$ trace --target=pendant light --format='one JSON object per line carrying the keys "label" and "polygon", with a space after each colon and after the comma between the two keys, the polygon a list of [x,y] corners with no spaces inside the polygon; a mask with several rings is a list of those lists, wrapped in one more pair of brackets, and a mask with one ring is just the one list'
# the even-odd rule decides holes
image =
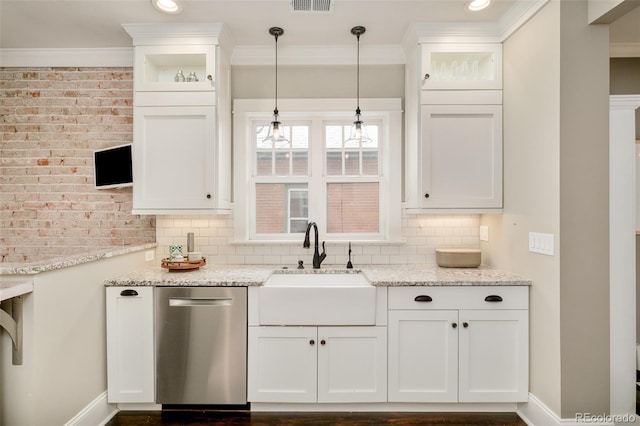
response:
{"label": "pendant light", "polygon": [[275,39],[275,107],[273,112],[274,116],[268,134],[262,141],[282,144],[283,143],[288,143],[288,140],[284,136],[282,126],[279,120],[279,112],[277,107],[278,71],[278,45],[277,47],[278,38],[285,32],[281,27],[270,27],[269,32]]}
{"label": "pendant light", "polygon": [[351,34],[355,35],[357,39],[357,107],[355,113],[355,120],[352,125],[349,136],[345,143],[351,143],[364,144],[372,142],[367,133],[366,126],[360,119],[361,111],[359,105],[359,57],[360,35],[365,34],[366,28],[362,26],[356,26],[351,29]]}

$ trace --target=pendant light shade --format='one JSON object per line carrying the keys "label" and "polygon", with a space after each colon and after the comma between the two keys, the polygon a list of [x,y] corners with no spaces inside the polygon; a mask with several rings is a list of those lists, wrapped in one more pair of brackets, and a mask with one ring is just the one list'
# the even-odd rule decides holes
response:
{"label": "pendant light shade", "polygon": [[352,125],[348,139],[345,140],[345,144],[347,143],[366,144],[372,142],[368,135],[365,124],[361,121],[361,112],[359,104],[359,49],[360,35],[365,34],[366,28],[362,26],[356,26],[351,29],[351,34],[355,35],[357,39],[357,105],[355,113],[355,120]]}
{"label": "pendant light shade", "polygon": [[277,105],[278,93],[278,45],[277,47],[278,38],[285,32],[281,27],[270,27],[269,32],[275,39],[275,105],[273,113],[273,120],[271,123],[268,134],[263,141],[267,142],[280,143],[280,144],[288,142],[288,141],[284,135],[281,122],[279,120],[279,113]]}

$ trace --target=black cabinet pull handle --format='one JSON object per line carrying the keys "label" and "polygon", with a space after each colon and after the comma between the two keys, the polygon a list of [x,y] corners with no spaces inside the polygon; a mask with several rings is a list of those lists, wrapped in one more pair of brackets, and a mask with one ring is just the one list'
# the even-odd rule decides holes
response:
{"label": "black cabinet pull handle", "polygon": [[425,80],[429,79],[430,78],[430,74],[426,73],[428,74],[425,74],[424,79]]}
{"label": "black cabinet pull handle", "polygon": [[213,198],[212,197],[211,194],[206,194],[206,198],[209,199]]}
{"label": "black cabinet pull handle", "polygon": [[429,198],[430,196],[430,194],[429,193],[425,193],[424,196],[425,198]]}
{"label": "black cabinet pull handle", "polygon": [[432,297],[428,295],[419,295],[414,298],[414,301],[419,302],[429,302],[433,301]]}
{"label": "black cabinet pull handle", "polygon": [[313,346],[315,343],[315,339],[314,341],[313,339],[309,341],[309,344]]}
{"label": "black cabinet pull handle", "polygon": [[466,322],[463,322],[463,327],[466,328],[470,325]]}
{"label": "black cabinet pull handle", "polygon": [[453,329],[457,328],[457,323],[453,322],[455,323],[452,323],[452,328],[455,328]]}
{"label": "black cabinet pull handle", "polygon": [[485,298],[484,300],[488,302],[502,302],[503,300],[501,296],[497,295],[490,295],[486,297]]}
{"label": "black cabinet pull handle", "polygon": [[320,343],[322,344],[320,345],[325,345],[326,343],[327,342],[323,339],[323,341],[322,339]]}
{"label": "black cabinet pull handle", "polygon": [[131,289],[128,289],[121,291],[120,295],[123,296],[138,296],[138,292],[135,290]]}

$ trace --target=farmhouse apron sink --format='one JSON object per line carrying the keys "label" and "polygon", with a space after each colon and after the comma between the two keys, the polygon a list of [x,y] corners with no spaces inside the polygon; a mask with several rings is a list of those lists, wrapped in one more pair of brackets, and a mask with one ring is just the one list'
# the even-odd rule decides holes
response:
{"label": "farmhouse apron sink", "polygon": [[259,317],[260,325],[375,325],[376,290],[362,273],[330,271],[326,273],[273,273],[259,290]]}

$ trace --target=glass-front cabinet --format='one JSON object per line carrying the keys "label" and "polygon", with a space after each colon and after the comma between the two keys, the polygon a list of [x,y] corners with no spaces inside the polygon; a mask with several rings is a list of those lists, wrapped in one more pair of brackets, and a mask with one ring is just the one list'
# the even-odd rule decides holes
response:
{"label": "glass-front cabinet", "polygon": [[171,45],[169,46],[141,46],[136,49],[135,68],[135,91],[215,91],[215,83],[216,45]]}
{"label": "glass-front cabinet", "polygon": [[134,73],[133,214],[181,214],[224,213],[230,210],[231,136],[230,66],[228,57],[222,54],[220,38],[223,34],[223,26],[218,23],[191,24],[125,24],[124,28],[132,36],[134,48]]}
{"label": "glass-front cabinet", "polygon": [[502,43],[444,42],[440,43],[423,41],[407,47],[407,56],[416,60],[407,62],[407,79],[416,81],[417,85],[406,85],[406,134],[405,157],[406,207],[414,213],[490,213],[499,212],[503,205],[502,158]]}
{"label": "glass-front cabinet", "polygon": [[422,90],[466,90],[470,89],[491,90],[500,90],[502,86],[502,53],[501,44],[466,44],[448,43],[436,44],[426,43],[421,45],[421,66]]}

